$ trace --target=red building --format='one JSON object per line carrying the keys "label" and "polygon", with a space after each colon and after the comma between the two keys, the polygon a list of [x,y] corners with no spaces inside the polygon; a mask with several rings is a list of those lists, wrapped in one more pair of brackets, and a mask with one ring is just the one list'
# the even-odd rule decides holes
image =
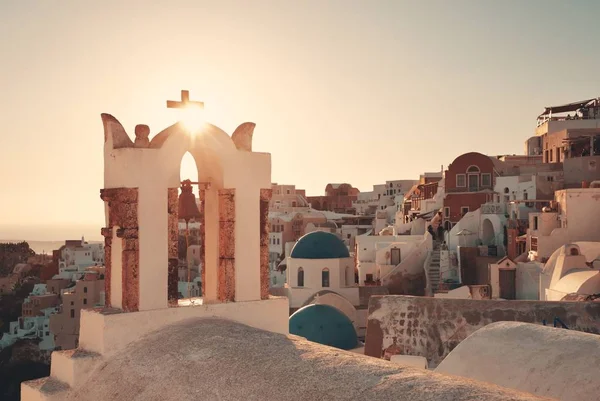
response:
{"label": "red building", "polygon": [[311,196],[307,197],[308,202],[310,203],[313,209],[320,210],[331,211],[341,213],[349,213],[354,214],[355,210],[352,203],[357,200],[360,191],[349,184],[344,183],[342,184],[328,184],[325,189],[325,196]]}
{"label": "red building", "polygon": [[445,223],[446,229],[457,223],[467,212],[476,210],[480,208],[482,204],[493,201],[495,177],[494,164],[490,157],[476,152],[470,152],[457,157],[448,167],[445,173],[444,220],[452,224]]}

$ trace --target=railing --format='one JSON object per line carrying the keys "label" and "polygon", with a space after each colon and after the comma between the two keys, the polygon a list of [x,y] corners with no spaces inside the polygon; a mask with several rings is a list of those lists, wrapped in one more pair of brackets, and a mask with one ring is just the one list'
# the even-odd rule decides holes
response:
{"label": "railing", "polygon": [[502,203],[486,203],[481,206],[481,213],[484,214],[505,214],[506,210],[506,205]]}
{"label": "railing", "polygon": [[537,123],[537,127],[539,127],[547,122],[552,121],[558,121],[579,120],[591,120],[596,119],[595,117],[585,116],[580,116],[576,115],[569,118],[565,117],[567,116],[554,117],[550,117],[538,118]]}
{"label": "railing", "polygon": [[447,188],[444,190],[448,193],[459,192],[478,192],[485,189],[493,189],[491,185],[470,185],[463,187]]}
{"label": "railing", "polygon": [[[562,328],[566,329],[570,329],[568,327],[560,318],[556,317],[555,317],[553,321],[553,325],[555,328],[559,326],[559,324]],[[542,323],[545,327],[547,324],[547,323],[546,319],[544,319],[543,318]]]}

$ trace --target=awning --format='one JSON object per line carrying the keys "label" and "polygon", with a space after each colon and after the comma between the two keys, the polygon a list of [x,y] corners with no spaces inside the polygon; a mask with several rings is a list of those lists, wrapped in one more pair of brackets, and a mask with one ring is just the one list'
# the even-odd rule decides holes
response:
{"label": "awning", "polygon": [[553,106],[545,107],[544,112],[537,117],[539,118],[546,115],[548,115],[551,113],[559,113],[575,111],[585,106],[592,101],[596,99],[595,97],[590,99],[584,100],[576,102],[558,106]]}
{"label": "awning", "polygon": [[424,219],[426,220],[433,217],[438,211],[436,210],[435,210],[421,214],[419,214],[415,217]]}

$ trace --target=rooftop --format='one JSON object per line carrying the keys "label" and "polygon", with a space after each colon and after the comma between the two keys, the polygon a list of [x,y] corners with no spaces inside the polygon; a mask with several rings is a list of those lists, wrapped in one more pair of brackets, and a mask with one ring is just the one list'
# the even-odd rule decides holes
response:
{"label": "rooftop", "polygon": [[[397,365],[386,361],[316,344],[298,337],[272,333],[225,320],[200,318],[171,325],[141,338],[119,353],[101,362],[103,367],[82,385],[68,391],[62,399],[66,401],[103,400],[107,401],[128,400],[155,400],[174,401],[198,399],[211,400],[390,400],[484,400],[488,401],[511,400],[539,400],[535,396],[489,384]],[[28,384],[48,388],[48,392],[64,390],[64,386],[55,390],[60,382],[42,379]]]}

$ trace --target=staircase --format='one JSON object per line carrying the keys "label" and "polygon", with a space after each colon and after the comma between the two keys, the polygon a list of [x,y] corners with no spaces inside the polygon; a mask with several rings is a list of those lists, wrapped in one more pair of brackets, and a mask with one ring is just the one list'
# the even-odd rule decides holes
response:
{"label": "staircase", "polygon": [[440,242],[435,240],[433,242],[433,248],[431,252],[429,260],[429,264],[427,272],[428,276],[428,281],[430,285],[431,293],[432,297],[438,290],[440,281]]}

